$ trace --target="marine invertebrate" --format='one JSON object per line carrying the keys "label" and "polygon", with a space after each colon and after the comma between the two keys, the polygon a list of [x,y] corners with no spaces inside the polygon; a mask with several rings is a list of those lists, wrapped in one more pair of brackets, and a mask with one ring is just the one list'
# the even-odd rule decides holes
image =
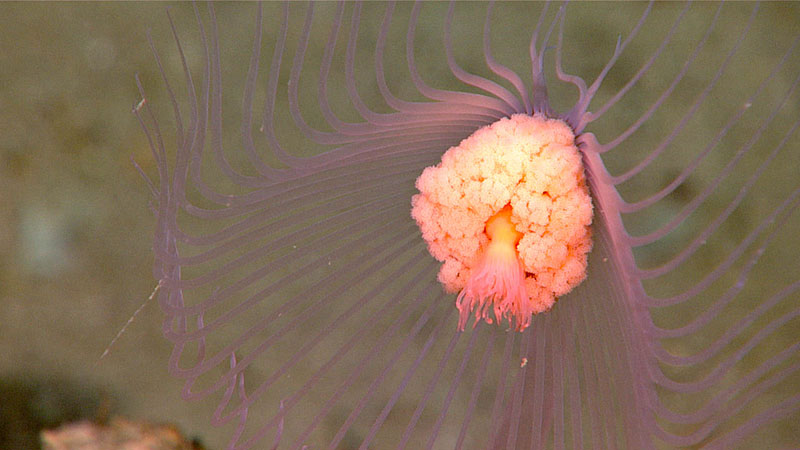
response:
{"label": "marine invertebrate", "polygon": [[555,297],[565,295],[586,277],[587,252],[591,249],[590,230],[592,205],[584,179],[583,166],[570,129],[564,122],[535,115],[516,114],[480,129],[444,154],[439,165],[426,168],[415,183],[420,192],[412,198],[412,215],[418,223],[432,255],[444,263],[439,273],[439,279],[449,292],[459,292],[456,304],[460,312],[459,329],[463,330],[470,312],[476,310],[475,316],[493,322],[488,313],[491,308],[498,322],[505,317],[516,322],[517,330],[522,331],[530,325],[531,315],[549,310],[555,302]]}
{"label": "marine invertebrate", "polygon": [[[186,111],[175,102],[176,150],[167,152],[147,101],[139,112],[152,140],[160,180],[153,185],[158,219],[154,244],[165,335],[175,344],[169,370],[185,381],[184,398],[218,397],[212,423],[231,427],[231,448],[277,443],[294,449],[306,444],[364,448],[449,446],[474,448],[611,447],[645,448],[702,444],[724,448],[744,438],[790,440],[789,423],[798,410],[797,296],[796,259],[774,271],[795,224],[800,188],[787,174],[796,167],[797,30],[769,46],[775,54],[752,42],[753,30],[773,29],[776,10],[745,5],[631,5],[620,31],[596,40],[585,26],[570,26],[571,12],[603,7],[583,4],[553,8],[537,5],[331,5],[257,8],[253,46],[243,84],[238,140],[225,139],[222,54],[214,7],[205,22],[197,11],[201,53],[199,81],[185,64]],[[586,280],[519,334],[481,324],[462,333],[453,327],[453,295],[441,292],[436,267],[408,211],[416,177],[476,130],[516,114],[559,117],[574,131],[595,206],[594,239]],[[416,33],[426,20],[445,30],[439,47]],[[252,123],[256,94],[264,95],[262,123]],[[276,31],[272,52],[262,52],[267,29]],[[512,55],[494,53],[497,32]],[[569,65],[594,55],[603,60],[573,69]],[[475,46],[475,16],[485,29]],[[725,21],[731,32],[722,39],[715,34]],[[303,24],[296,36],[288,31],[293,19]],[[441,48],[441,59],[419,60]],[[568,58],[572,51],[589,52],[585,58]],[[724,40],[720,49],[706,48],[714,40]],[[324,43],[311,59],[312,42]],[[773,186],[766,179],[791,180]]]}

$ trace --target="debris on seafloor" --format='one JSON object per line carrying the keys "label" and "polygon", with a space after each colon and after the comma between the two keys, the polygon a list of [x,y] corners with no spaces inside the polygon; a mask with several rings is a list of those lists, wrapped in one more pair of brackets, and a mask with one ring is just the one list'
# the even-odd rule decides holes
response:
{"label": "debris on seafloor", "polygon": [[157,424],[116,417],[105,423],[98,423],[87,420],[65,424],[55,429],[41,431],[41,441],[43,450],[107,450],[111,449],[130,450],[203,450],[203,446],[195,440],[188,439],[183,436],[176,426],[167,424]]}

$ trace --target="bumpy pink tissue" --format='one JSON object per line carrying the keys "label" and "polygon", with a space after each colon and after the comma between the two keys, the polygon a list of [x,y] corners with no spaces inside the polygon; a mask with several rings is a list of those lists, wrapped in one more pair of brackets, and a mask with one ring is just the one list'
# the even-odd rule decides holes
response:
{"label": "bumpy pink tissue", "polygon": [[[588,253],[592,246],[590,225],[594,213],[585,180],[581,156],[575,145],[572,130],[561,120],[518,114],[482,128],[445,153],[439,165],[426,168],[415,183],[420,193],[412,197],[412,215],[418,224],[432,256],[443,262],[438,278],[448,292],[460,292],[456,305],[460,312],[459,328],[463,330],[470,313],[475,310],[476,322],[482,318],[491,324],[490,310],[498,323],[504,318],[515,321],[517,330],[523,330],[531,324],[532,315],[549,310],[558,298],[566,294],[585,279]],[[508,259],[494,257],[487,250],[490,240],[486,232],[486,222],[506,207],[511,208],[510,223],[522,235]]]}

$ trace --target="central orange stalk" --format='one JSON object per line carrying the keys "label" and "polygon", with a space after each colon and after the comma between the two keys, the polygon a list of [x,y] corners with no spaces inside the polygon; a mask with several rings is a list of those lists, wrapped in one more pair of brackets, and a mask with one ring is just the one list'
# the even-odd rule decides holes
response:
{"label": "central orange stalk", "polygon": [[486,233],[489,238],[489,243],[477,267],[469,278],[466,285],[457,298],[456,305],[460,312],[459,329],[463,330],[471,311],[475,311],[476,322],[482,318],[488,323],[493,323],[488,313],[489,305],[493,306],[495,318],[499,321],[502,317],[515,318],[519,330],[526,328],[531,318],[529,299],[525,287],[526,274],[520,262],[516,247],[523,234],[516,230],[515,225],[511,222],[512,208],[507,205],[486,221]]}

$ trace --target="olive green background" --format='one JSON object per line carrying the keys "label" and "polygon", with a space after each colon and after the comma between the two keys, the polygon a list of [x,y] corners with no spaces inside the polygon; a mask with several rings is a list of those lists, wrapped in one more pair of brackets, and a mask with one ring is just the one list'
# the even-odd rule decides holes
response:
{"label": "olive green background", "polygon": [[[16,441],[4,441],[13,447],[25,448],[25,432],[67,418],[104,416],[108,411],[136,418],[176,423],[188,436],[197,436],[211,448],[222,448],[226,435],[208,426],[212,403],[189,404],[180,399],[181,383],[167,374],[167,360],[172,347],[161,335],[161,313],[154,301],[147,305],[101,361],[100,354],[154,289],[150,244],[154,220],[149,208],[150,192],[130,161],[133,157],[151,177],[157,176],[150,151],[131,109],[140,99],[133,76],[138,72],[152,96],[148,100],[166,114],[169,110],[145,33],[149,28],[173,80],[180,80],[180,69],[165,13],[166,3],[0,3],[0,395],[5,410],[0,432],[14,433]],[[578,74],[586,67],[593,73],[608,57],[609,46],[619,32],[625,35],[642,8],[638,5],[600,4],[576,4],[569,6],[570,26],[583,31],[566,42],[573,45],[565,54]],[[766,49],[753,64],[754,71],[740,75],[761,78],[786,48],[800,22],[797,4],[764,4],[754,32]],[[225,4],[217,7],[222,43],[232,51],[223,53],[224,75],[239,83],[247,69],[254,5]],[[200,54],[191,4],[172,5],[172,14],[185,41],[192,69],[198,71]],[[721,25],[725,31],[715,35],[710,44],[727,47],[749,10],[741,6]],[[482,25],[483,5],[466,6],[461,19]],[[421,22],[419,35],[438,41],[441,22]],[[446,66],[435,52],[420,52],[420,66]],[[361,23],[378,26],[383,8],[366,9]],[[225,95],[233,110],[240,103],[240,85]],[[300,26],[304,5],[293,6],[293,23]],[[645,55],[657,42],[638,42],[635,50]],[[530,17],[520,34],[528,35],[537,17]],[[312,40],[312,56],[325,43],[323,38]],[[265,42],[270,50],[275,30],[266,30]],[[332,14],[333,7],[325,4],[318,13],[321,17]],[[744,95],[731,92],[731,102],[743,101]],[[787,267],[797,275],[797,263],[787,262]],[[784,253],[796,256],[796,243]],[[267,14],[277,11],[276,5],[267,5]],[[12,400],[17,412],[6,412]],[[796,156],[787,160],[790,167],[798,161]],[[604,51],[593,46],[603,42]]]}

